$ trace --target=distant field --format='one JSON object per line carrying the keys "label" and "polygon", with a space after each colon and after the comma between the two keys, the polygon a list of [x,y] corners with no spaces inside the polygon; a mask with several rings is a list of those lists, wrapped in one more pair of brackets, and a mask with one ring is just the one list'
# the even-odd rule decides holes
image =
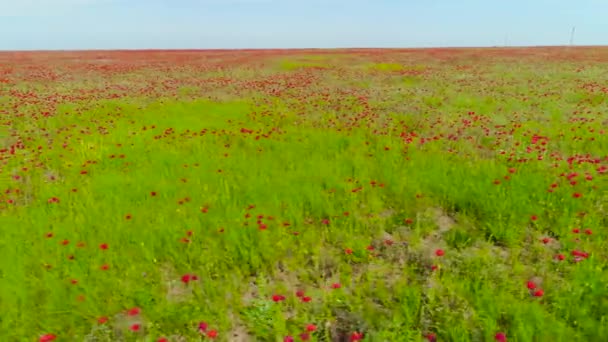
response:
{"label": "distant field", "polygon": [[608,341],[608,47],[554,48],[377,50],[116,51],[0,53],[0,341],[431,341]]}

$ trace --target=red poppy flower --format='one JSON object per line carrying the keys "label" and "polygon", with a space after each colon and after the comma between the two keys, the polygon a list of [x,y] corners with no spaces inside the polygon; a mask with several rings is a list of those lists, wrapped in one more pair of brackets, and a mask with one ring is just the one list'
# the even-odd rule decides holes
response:
{"label": "red poppy flower", "polygon": [[46,335],[42,335],[39,340],[41,342],[50,342],[56,339],[57,336],[53,334],[44,334]]}
{"label": "red poppy flower", "polygon": [[359,332],[353,332],[350,336],[350,342],[360,341],[363,340],[364,336],[364,334]]}
{"label": "red poppy flower", "polygon": [[201,332],[205,332],[207,330],[208,326],[208,324],[204,322],[200,322],[198,325],[198,330]]}
{"label": "red poppy flower", "polygon": [[137,307],[130,308],[132,309],[127,310],[127,314],[130,316],[136,316],[140,314],[141,313],[141,309]]}
{"label": "red poppy flower", "polygon": [[284,300],[286,299],[285,296],[276,294],[272,296],[272,300],[275,302],[285,301]]}

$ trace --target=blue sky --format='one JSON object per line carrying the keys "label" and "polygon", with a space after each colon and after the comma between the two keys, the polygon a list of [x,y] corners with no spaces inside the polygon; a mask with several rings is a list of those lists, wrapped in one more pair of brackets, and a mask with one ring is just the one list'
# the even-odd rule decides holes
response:
{"label": "blue sky", "polygon": [[541,45],[562,45],[568,43],[572,27],[576,26],[575,45],[608,45],[608,0],[346,0],[0,0],[0,50],[63,49],[218,48],[395,47]]}

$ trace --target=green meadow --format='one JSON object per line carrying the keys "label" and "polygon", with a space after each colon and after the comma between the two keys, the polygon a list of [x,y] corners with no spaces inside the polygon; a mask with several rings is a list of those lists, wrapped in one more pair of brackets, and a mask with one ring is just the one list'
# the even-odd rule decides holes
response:
{"label": "green meadow", "polygon": [[532,48],[526,49],[344,50],[313,51],[28,53],[25,59],[0,52],[0,125],[0,297],[0,340],[5,341],[439,341],[608,341],[608,103],[608,48]]}

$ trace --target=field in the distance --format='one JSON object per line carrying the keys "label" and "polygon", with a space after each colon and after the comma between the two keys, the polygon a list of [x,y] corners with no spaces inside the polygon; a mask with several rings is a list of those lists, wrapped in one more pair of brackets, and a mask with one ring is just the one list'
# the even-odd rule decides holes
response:
{"label": "field in the distance", "polygon": [[608,48],[564,48],[494,49],[235,51],[0,52],[0,341],[302,341],[608,341]]}

